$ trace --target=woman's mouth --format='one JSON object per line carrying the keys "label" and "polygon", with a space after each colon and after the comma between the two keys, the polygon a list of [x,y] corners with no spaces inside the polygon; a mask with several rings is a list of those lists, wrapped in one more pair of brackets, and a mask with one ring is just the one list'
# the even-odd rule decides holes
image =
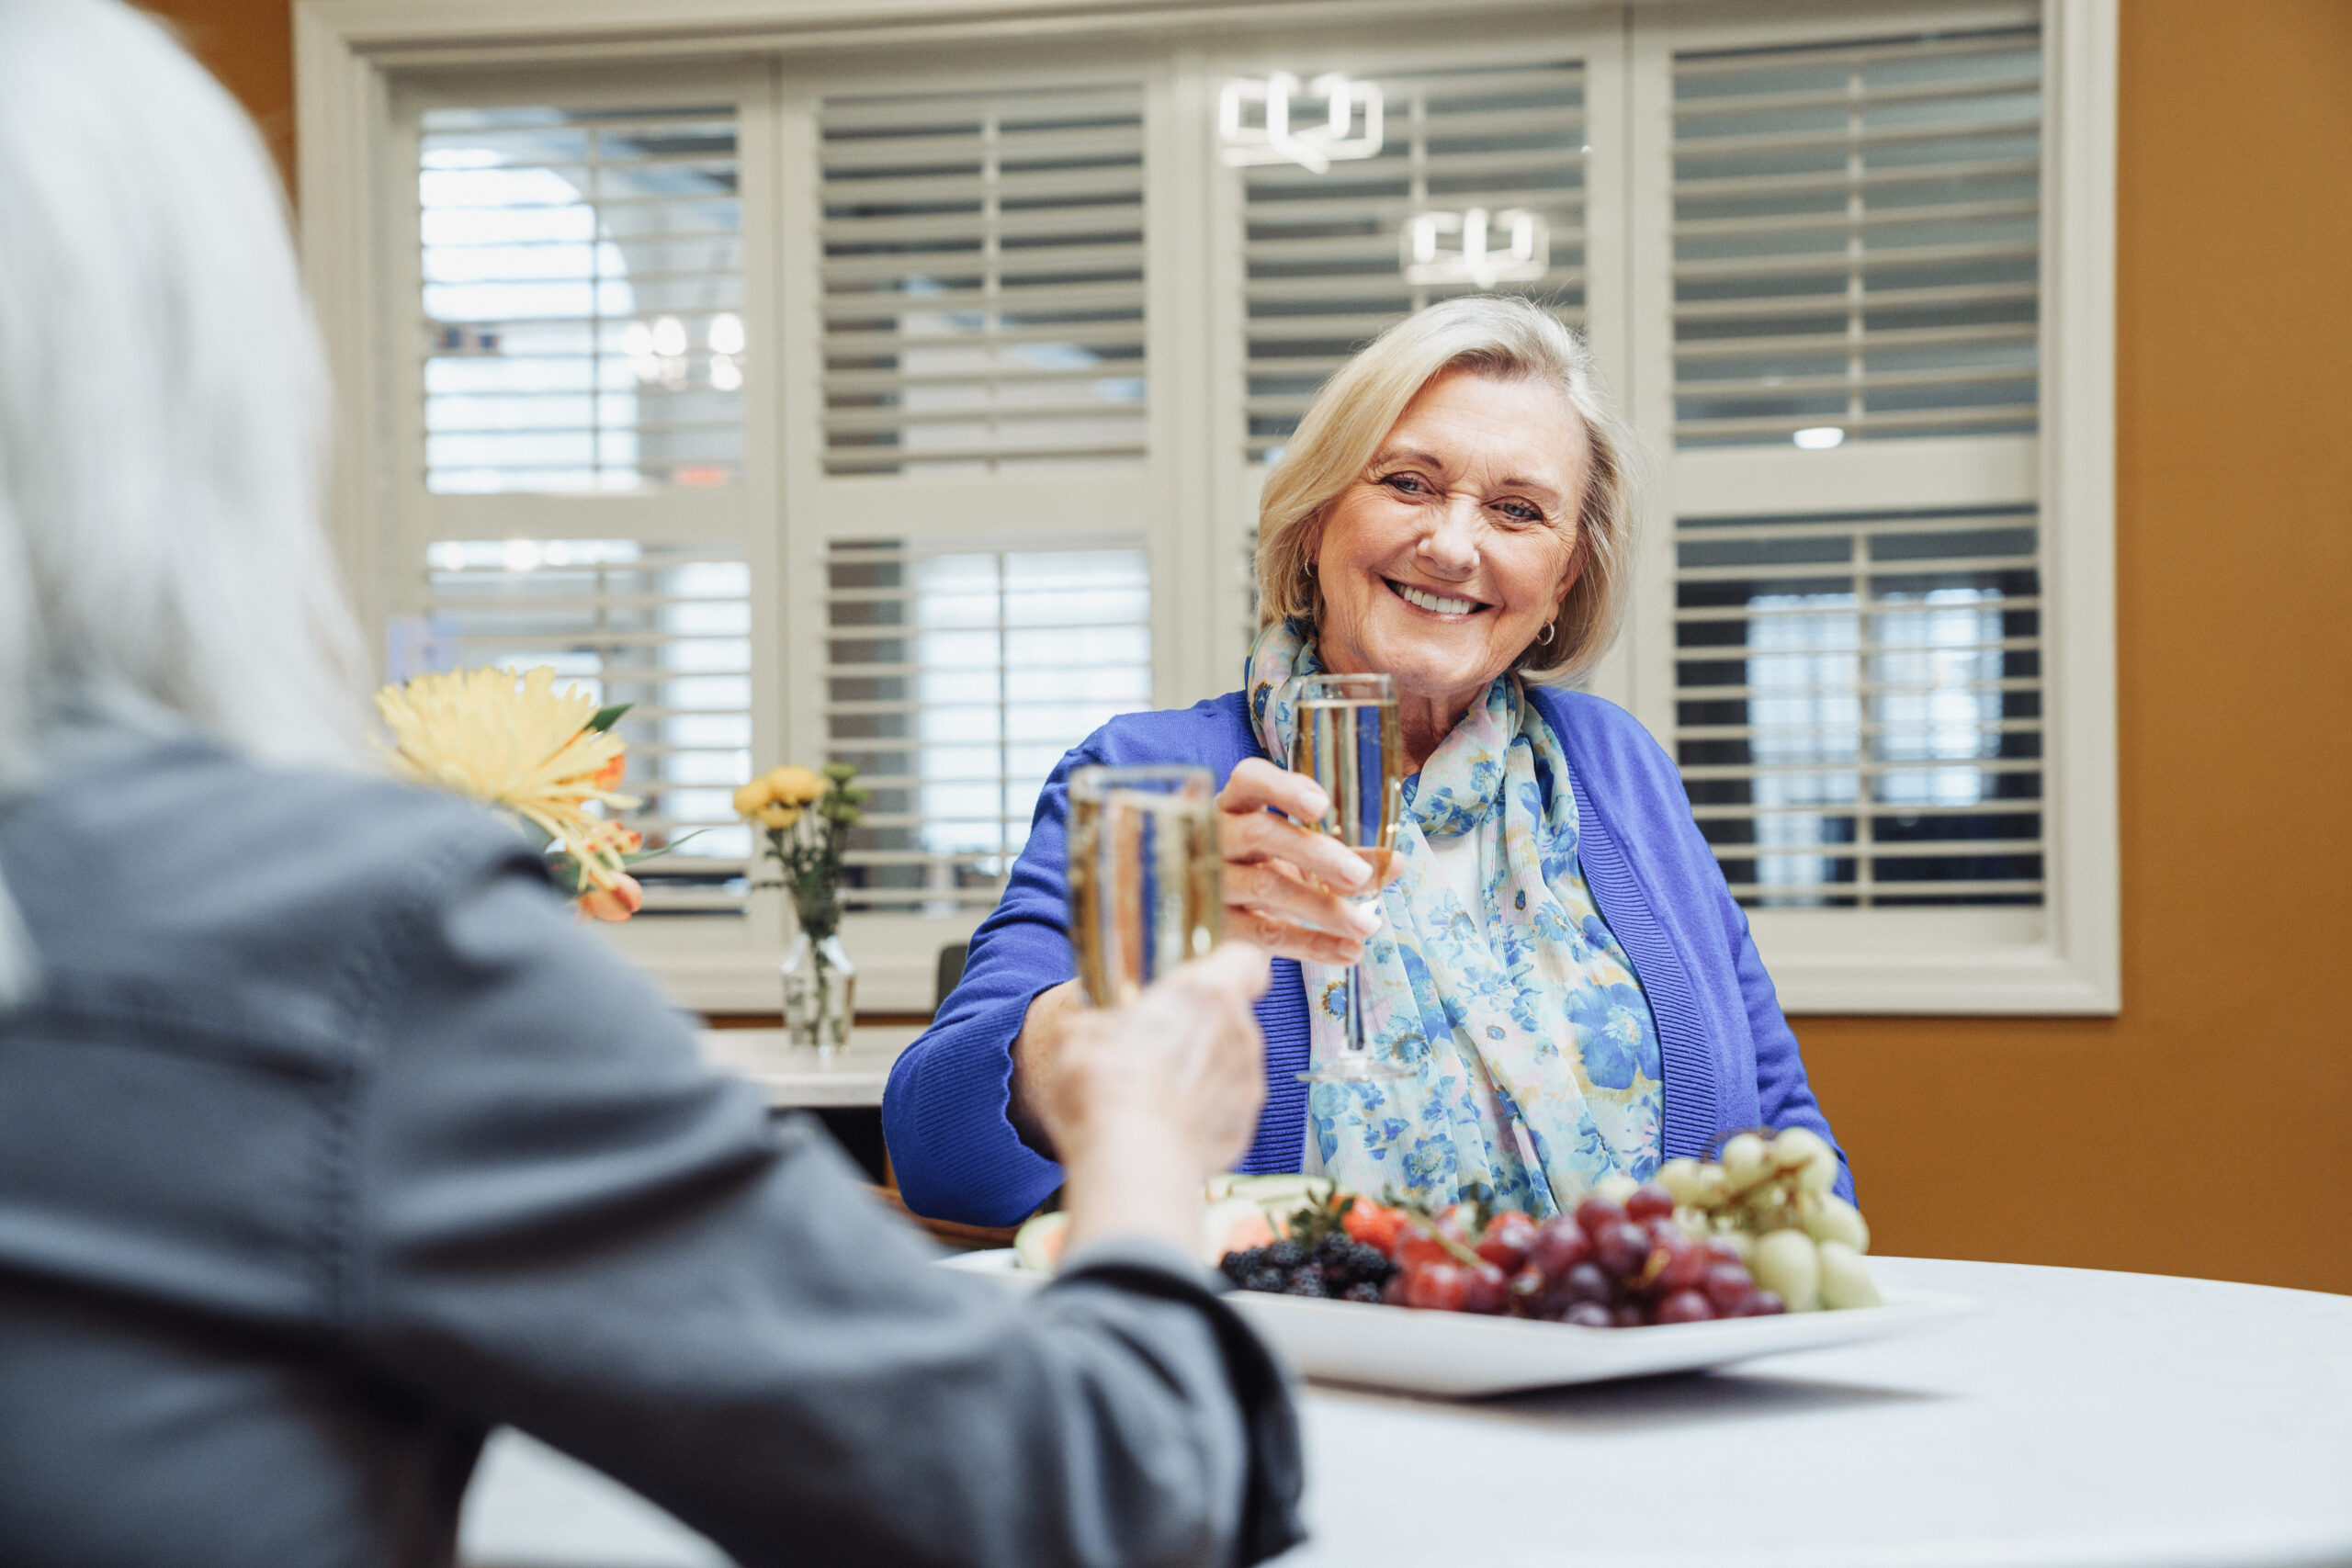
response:
{"label": "woman's mouth", "polygon": [[1468,615],[1489,607],[1479,602],[1464,598],[1444,596],[1402,583],[1395,580],[1383,579],[1391,591],[1408,604],[1435,614],[1447,615]]}

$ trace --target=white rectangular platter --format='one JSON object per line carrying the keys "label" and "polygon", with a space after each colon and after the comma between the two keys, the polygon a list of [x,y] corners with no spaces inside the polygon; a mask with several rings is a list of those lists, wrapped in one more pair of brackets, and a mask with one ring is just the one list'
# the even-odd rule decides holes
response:
{"label": "white rectangular platter", "polygon": [[[1593,1329],[1562,1324],[1308,1299],[1237,1291],[1226,1299],[1305,1375],[1317,1380],[1419,1393],[1463,1397],[1690,1371],[1909,1333],[1975,1313],[1980,1304],[1968,1298],[1923,1292],[1892,1291],[1881,1307],[1629,1329]],[[945,1260],[944,1266],[986,1276],[1013,1289],[1035,1289],[1045,1280],[1021,1268],[1011,1249],[966,1254]]]}

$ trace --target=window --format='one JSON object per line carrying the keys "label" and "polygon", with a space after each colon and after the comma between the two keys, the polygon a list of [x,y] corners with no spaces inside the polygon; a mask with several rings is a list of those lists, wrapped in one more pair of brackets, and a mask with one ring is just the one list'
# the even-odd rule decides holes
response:
{"label": "window", "polygon": [[643,803],[627,818],[654,849],[677,841],[676,852],[643,869],[647,916],[741,914],[752,837],[731,811],[731,791],[750,774],[752,700],[750,580],[744,560],[730,547],[649,545],[628,539],[438,540],[426,547],[427,609],[422,620],[395,624],[402,641],[390,652],[390,676],[493,664],[521,671],[543,664],[603,704],[632,704],[616,730],[628,743],[628,771],[618,788]]}
{"label": "window", "polygon": [[1148,570],[1140,547],[974,550],[967,545],[911,547],[900,540],[834,541],[829,564],[828,741],[832,757],[856,764],[875,795],[852,852],[845,904],[856,910],[917,909],[943,915],[993,908],[1012,859],[1021,852],[1041,787],[1065,753],[1114,715],[1151,706]]}
{"label": "window", "polygon": [[[371,461],[345,483],[339,510],[395,664],[539,659],[641,705],[628,722],[649,835],[701,833],[660,869],[654,916],[611,933],[696,1007],[768,1009],[786,916],[745,886],[751,837],[727,819],[726,792],[779,760],[854,761],[876,794],[853,848],[850,933],[868,1008],[927,1006],[933,957],[992,905],[1046,772],[1107,716],[1230,690],[1250,611],[1255,492],[1317,384],[1365,340],[1429,300],[1482,288],[1525,293],[1584,330],[1646,448],[1646,528],[1627,635],[1589,684],[1636,713],[1680,765],[1695,814],[1792,1010],[2100,1010],[2115,1005],[2111,653],[2112,7],[2104,0],[1985,0],[1930,6],[1804,0],[1762,13],[1611,5],[1373,20],[1335,4],[1311,31],[1240,9],[1142,28],[1087,0],[1045,31],[1001,18],[954,42],[884,17],[844,33],[746,1],[724,62],[682,34],[614,69],[580,62],[663,26],[555,19],[523,0],[481,0],[469,16],[504,39],[495,67],[386,0],[348,0],[304,58],[306,243],[351,387],[345,429]],[[415,197],[381,211],[350,197],[375,181]]]}

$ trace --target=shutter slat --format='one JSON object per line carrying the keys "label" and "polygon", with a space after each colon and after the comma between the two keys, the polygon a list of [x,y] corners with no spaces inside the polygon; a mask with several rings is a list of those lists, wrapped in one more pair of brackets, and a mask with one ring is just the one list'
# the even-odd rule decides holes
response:
{"label": "shutter slat", "polygon": [[[1964,438],[1975,433],[2030,433],[2038,427],[2040,48],[2039,32],[2029,26],[1974,34],[1829,39],[1815,47],[1678,55],[1672,62],[1676,440],[1680,446],[1765,445],[1824,425],[1858,437]],[[1740,361],[1736,379],[1707,372]]]}
{"label": "shutter slat", "polygon": [[[1672,739],[1693,809],[1742,902],[1804,906],[2041,902],[2042,888],[2041,636],[2007,634],[2020,622],[2040,630],[2039,524],[2030,508],[1950,508],[1918,513],[1681,519],[1676,528],[1677,721]],[[1920,837],[1922,818],[1945,825],[1938,830],[1974,837]]]}
{"label": "shutter slat", "polygon": [[[828,361],[820,421],[825,472],[837,476],[905,473],[944,463],[1130,460],[1145,453],[1148,429],[1143,400],[1125,394],[1147,378],[1142,90],[1136,85],[1099,84],[1079,88],[827,98],[819,107],[822,350]],[[1078,394],[1088,382],[1105,383],[1091,399]],[[1068,323],[1036,319],[1060,315],[1091,318]]]}
{"label": "shutter slat", "polygon": [[[1150,705],[1148,559],[1136,541],[1116,536],[1081,549],[1020,550],[973,539],[920,548],[899,541],[834,540],[820,603],[828,623],[823,714],[833,758],[872,766],[860,781],[891,807],[871,811],[847,845],[845,904],[858,909],[992,905],[1029,826],[1035,790],[1055,761],[1114,713]],[[877,660],[851,655],[898,649],[913,656]],[[863,732],[878,726],[904,732],[882,737]]]}
{"label": "shutter slat", "polygon": [[[735,111],[729,107],[685,108],[652,116],[498,107],[425,111],[417,183],[424,289],[417,314],[424,371],[423,471],[427,491],[444,493],[557,492],[732,483],[741,466],[741,390],[750,334],[743,330]],[[550,378],[571,383],[572,403],[552,401]]]}
{"label": "shutter slat", "polygon": [[1550,268],[1539,278],[1511,280],[1502,287],[1543,298],[1564,320],[1575,322],[1582,311],[1585,133],[1584,75],[1580,61],[1540,61],[1380,74],[1385,144],[1377,158],[1335,165],[1320,175],[1292,164],[1253,165],[1240,175],[1244,228],[1242,302],[1247,321],[1243,450],[1253,462],[1284,443],[1309,397],[1284,383],[1324,378],[1345,357],[1334,349],[1361,344],[1432,299],[1475,291],[1475,285],[1415,286],[1405,279],[1400,252],[1408,223],[1423,211],[1523,209],[1536,213],[1548,228]]}
{"label": "shutter slat", "polygon": [[[628,770],[618,788],[644,803],[622,818],[654,847],[691,831],[712,829],[674,853],[644,863],[645,916],[688,911],[741,913],[746,894],[700,883],[741,878],[752,845],[728,798],[751,773],[750,578],[740,548],[723,545],[665,546],[624,539],[438,541],[427,547],[423,646],[417,650],[424,668],[553,665],[559,684],[585,682],[603,702],[632,702],[618,728],[628,746]],[[737,696],[713,706],[713,680],[739,683]],[[694,878],[692,888],[663,878]]]}

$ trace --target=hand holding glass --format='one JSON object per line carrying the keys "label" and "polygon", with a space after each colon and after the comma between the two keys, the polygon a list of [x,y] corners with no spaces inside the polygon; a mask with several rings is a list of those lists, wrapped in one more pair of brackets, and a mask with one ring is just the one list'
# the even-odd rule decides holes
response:
{"label": "hand holding glass", "polygon": [[[1403,748],[1394,681],[1386,675],[1317,675],[1300,678],[1294,691],[1295,728],[1290,765],[1293,771],[1312,777],[1331,804],[1322,819],[1299,824],[1334,838],[1366,862],[1374,874],[1360,903],[1376,902],[1386,881],[1402,812]],[[1363,1082],[1406,1077],[1411,1070],[1371,1055],[1362,1008],[1362,962],[1350,967],[1346,997],[1346,1029],[1340,1055],[1296,1077],[1306,1082]]]}

